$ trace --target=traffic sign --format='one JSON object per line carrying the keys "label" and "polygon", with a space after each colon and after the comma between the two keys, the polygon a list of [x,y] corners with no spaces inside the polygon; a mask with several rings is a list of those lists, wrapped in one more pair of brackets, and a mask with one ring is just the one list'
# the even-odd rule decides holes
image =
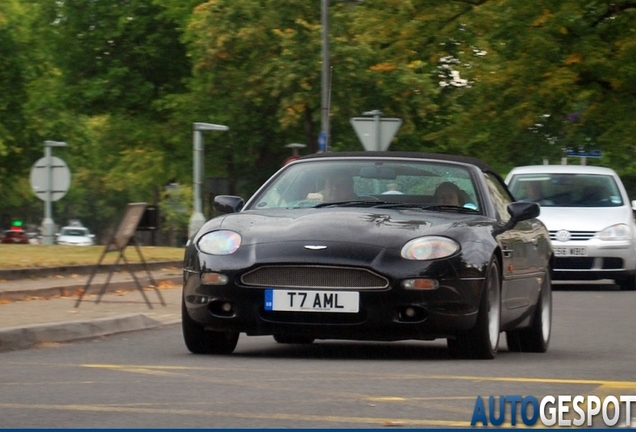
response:
{"label": "traffic sign", "polygon": [[602,152],[599,150],[592,150],[588,151],[582,150],[575,150],[567,149],[566,151],[566,155],[570,157],[581,157],[594,158],[598,158],[602,157]]}
{"label": "traffic sign", "polygon": [[350,121],[360,140],[365,150],[370,151],[376,150],[379,151],[385,151],[389,148],[391,141],[402,124],[402,119],[396,118],[380,118],[376,116],[376,118],[370,117],[361,117],[351,118]]}
{"label": "traffic sign", "polygon": [[59,158],[51,156],[51,177],[52,185],[49,187],[48,166],[48,162],[47,157],[40,158],[32,167],[30,175],[30,180],[31,186],[37,197],[43,201],[47,201],[48,193],[51,189],[51,201],[56,201],[62,198],[69,189],[71,177],[69,168],[65,162]]}

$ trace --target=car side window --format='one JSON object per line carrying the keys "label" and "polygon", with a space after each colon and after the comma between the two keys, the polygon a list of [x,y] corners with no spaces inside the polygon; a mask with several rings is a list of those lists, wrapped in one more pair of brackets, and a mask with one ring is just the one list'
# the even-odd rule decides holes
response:
{"label": "car side window", "polygon": [[485,173],[485,178],[491,198],[497,214],[497,218],[500,223],[506,223],[511,217],[507,209],[508,205],[514,201],[513,197],[509,193],[505,185],[495,176]]}

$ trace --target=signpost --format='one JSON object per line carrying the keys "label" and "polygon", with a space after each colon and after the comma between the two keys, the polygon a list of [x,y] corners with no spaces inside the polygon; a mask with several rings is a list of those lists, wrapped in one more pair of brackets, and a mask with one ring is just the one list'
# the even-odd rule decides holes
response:
{"label": "signpost", "polygon": [[374,117],[360,117],[352,118],[350,121],[360,140],[366,151],[385,151],[389,148],[391,141],[402,124],[402,120],[398,118],[381,118],[382,112],[377,110],[363,113],[365,115],[371,115]]}
{"label": "signpost", "polygon": [[52,219],[52,202],[61,199],[66,193],[70,185],[70,172],[65,162],[58,158],[52,156],[52,147],[63,147],[67,146],[67,142],[45,141],[44,145],[45,149],[45,156],[37,161],[32,168],[30,176],[31,185],[33,190],[39,198],[45,201],[45,212],[42,224],[42,244],[54,244],[54,239],[55,225]]}
{"label": "signpost", "polygon": [[576,150],[566,149],[566,157],[577,157],[581,158],[581,165],[586,165],[587,158],[601,158],[603,153],[599,150],[594,150],[586,151],[582,149]]}

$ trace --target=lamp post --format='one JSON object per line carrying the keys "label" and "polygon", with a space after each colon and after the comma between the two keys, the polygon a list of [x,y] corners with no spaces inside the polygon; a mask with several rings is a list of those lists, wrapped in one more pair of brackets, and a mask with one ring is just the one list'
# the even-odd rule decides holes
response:
{"label": "lamp post", "polygon": [[193,235],[202,227],[205,222],[205,218],[202,211],[202,199],[201,194],[203,178],[203,164],[204,160],[203,155],[204,151],[202,131],[225,131],[230,130],[228,126],[207,123],[195,122],[193,125],[193,213],[189,221],[188,234],[189,238]]}
{"label": "lamp post", "polygon": [[287,144],[285,147],[292,149],[292,156],[295,157],[299,157],[299,149],[307,147],[306,146],[306,144],[296,143],[289,143],[291,144]]}
{"label": "lamp post", "polygon": [[47,190],[45,202],[45,212],[44,219],[42,223],[42,244],[54,244],[55,224],[52,218],[53,186],[53,172],[52,168],[53,164],[52,151],[52,147],[63,147],[67,146],[67,142],[49,141],[48,140],[44,142],[46,165]]}
{"label": "lamp post", "polygon": [[322,58],[321,81],[321,130],[319,140],[319,152],[324,152],[329,151],[330,131],[329,112],[330,75],[329,77],[330,65],[329,42],[328,34],[329,32],[329,15],[328,11],[329,5],[329,0],[321,0],[321,7],[322,41]]}

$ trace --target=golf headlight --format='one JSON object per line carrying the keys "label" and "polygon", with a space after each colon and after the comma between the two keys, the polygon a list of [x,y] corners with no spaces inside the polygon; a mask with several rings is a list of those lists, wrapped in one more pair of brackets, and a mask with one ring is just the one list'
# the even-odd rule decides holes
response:
{"label": "golf headlight", "polygon": [[625,224],[618,224],[609,227],[600,232],[600,240],[628,240],[631,238],[631,234],[630,227]]}
{"label": "golf headlight", "polygon": [[453,240],[449,238],[438,236],[427,236],[414,239],[406,243],[401,250],[401,257],[412,260],[427,260],[443,258],[450,256],[456,253],[460,248],[459,244]]}
{"label": "golf headlight", "polygon": [[228,255],[234,253],[241,246],[241,236],[237,232],[226,230],[221,230],[208,233],[202,236],[198,241],[198,247],[201,252],[213,255]]}

